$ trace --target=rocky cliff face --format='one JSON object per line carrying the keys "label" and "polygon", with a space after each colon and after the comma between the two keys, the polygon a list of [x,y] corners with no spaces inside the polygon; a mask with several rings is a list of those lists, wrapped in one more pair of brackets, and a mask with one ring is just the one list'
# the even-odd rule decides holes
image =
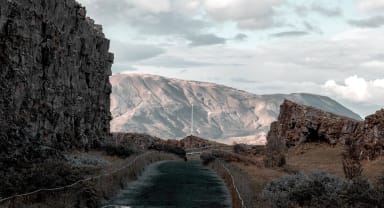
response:
{"label": "rocky cliff face", "polygon": [[371,159],[380,155],[383,149],[384,139],[384,110],[377,111],[376,114],[367,117],[364,122],[329,113],[315,108],[299,104],[286,100],[281,106],[278,121],[272,123],[271,128],[267,137],[267,142],[275,144],[279,142],[283,143],[288,147],[294,146],[303,142],[325,142],[331,144],[340,144],[355,145],[354,150],[360,159]]}
{"label": "rocky cliff face", "polygon": [[109,82],[110,70],[113,60],[113,56],[109,51],[109,41],[105,38],[100,25],[95,25],[93,21],[86,16],[85,8],[73,0],[0,0],[0,127],[0,145],[4,147],[36,142],[44,145],[61,149],[80,148],[88,148],[109,137],[110,110],[109,112],[111,87]]}
{"label": "rocky cliff face", "polygon": [[364,122],[360,123],[359,127],[356,131],[353,136],[353,140],[357,145],[356,150],[356,157],[363,159],[373,159],[383,154],[384,146],[384,109],[381,109],[374,114],[366,117]]}

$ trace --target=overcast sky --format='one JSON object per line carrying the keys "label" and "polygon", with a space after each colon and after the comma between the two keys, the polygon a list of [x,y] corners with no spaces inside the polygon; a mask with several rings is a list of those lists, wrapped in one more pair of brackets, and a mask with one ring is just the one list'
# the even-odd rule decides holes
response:
{"label": "overcast sky", "polygon": [[87,9],[88,13],[98,24],[102,24],[106,35],[111,41],[111,51],[116,54],[112,73],[147,73],[177,78],[213,82],[223,84],[259,94],[305,92],[330,96],[363,116],[370,114],[384,106],[384,14],[384,0],[79,0]]}

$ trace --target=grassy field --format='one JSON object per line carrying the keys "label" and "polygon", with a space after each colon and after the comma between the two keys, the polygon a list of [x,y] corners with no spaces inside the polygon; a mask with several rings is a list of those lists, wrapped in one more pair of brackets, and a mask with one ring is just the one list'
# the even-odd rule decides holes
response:
{"label": "grassy field", "polygon": [[[234,176],[235,180],[239,187],[244,187],[243,190],[240,188],[240,191],[248,200],[247,204],[251,207],[269,207],[268,203],[261,199],[259,195],[267,184],[273,180],[285,175],[291,174],[297,172],[302,172],[307,173],[317,171],[324,171],[336,175],[340,177],[344,177],[342,161],[343,159],[342,154],[344,151],[344,146],[331,146],[326,144],[316,143],[307,143],[289,149],[286,155],[286,165],[281,168],[267,168],[257,165],[246,164],[242,162],[230,162],[228,167]],[[384,175],[384,158],[382,157],[372,161],[363,161],[361,162],[363,169],[363,177],[369,179],[371,183],[375,183],[378,177]],[[253,155],[247,154],[246,156],[253,160],[262,161],[262,155]],[[250,194],[248,189],[252,190],[253,194]]]}

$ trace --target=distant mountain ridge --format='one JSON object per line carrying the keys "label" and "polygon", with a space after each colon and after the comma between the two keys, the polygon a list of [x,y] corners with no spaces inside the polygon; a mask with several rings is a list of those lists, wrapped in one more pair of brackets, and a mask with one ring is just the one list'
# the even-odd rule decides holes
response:
{"label": "distant mountain ridge", "polygon": [[164,139],[180,139],[191,133],[191,109],[193,103],[194,109],[194,129],[193,134],[207,139],[220,140],[220,142],[241,142],[257,144],[265,143],[265,139],[271,123],[277,119],[280,105],[284,99],[290,100],[354,119],[361,120],[358,115],[328,97],[309,94],[291,94],[257,95],[218,84],[167,78],[153,75],[133,74],[121,74],[112,76],[110,80],[112,85],[111,108],[113,118],[110,129],[114,132],[132,132],[147,133]]}

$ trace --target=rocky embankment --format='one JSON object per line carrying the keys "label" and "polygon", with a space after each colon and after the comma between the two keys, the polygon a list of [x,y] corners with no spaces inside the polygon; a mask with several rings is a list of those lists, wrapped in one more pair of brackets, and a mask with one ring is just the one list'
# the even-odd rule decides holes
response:
{"label": "rocky embankment", "polygon": [[279,141],[288,147],[297,145],[304,142],[325,142],[331,144],[340,144],[353,145],[354,150],[360,159],[373,159],[382,154],[384,139],[384,110],[379,110],[374,114],[369,116],[363,121],[359,121],[337,115],[308,106],[299,104],[286,100],[281,106],[278,121],[272,123],[267,139],[268,143],[272,143]]}

